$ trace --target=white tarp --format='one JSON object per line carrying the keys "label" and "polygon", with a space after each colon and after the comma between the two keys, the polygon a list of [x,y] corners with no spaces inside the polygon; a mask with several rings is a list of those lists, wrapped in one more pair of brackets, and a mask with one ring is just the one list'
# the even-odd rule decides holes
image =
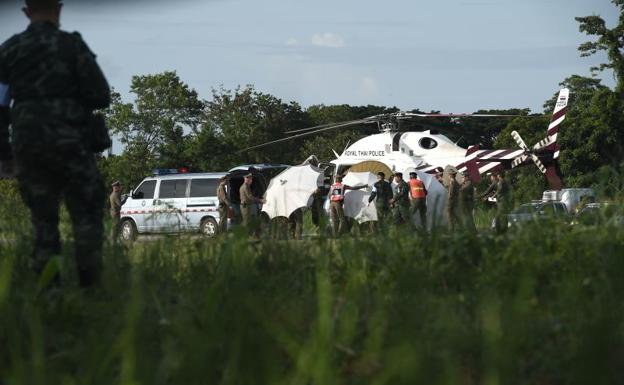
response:
{"label": "white tarp", "polygon": [[[438,226],[446,223],[446,218],[444,214],[447,200],[447,189],[438,181],[434,175],[415,170],[414,168],[409,168],[402,173],[408,182],[409,180],[409,172],[416,172],[419,179],[423,182],[428,193],[427,196],[427,220],[428,228],[431,229],[433,225]],[[420,218],[417,212],[412,220],[418,225],[420,225]]]}
{"label": "white tarp", "polygon": [[377,212],[374,204],[368,205],[368,200],[371,194],[373,185],[377,180],[376,175],[370,172],[348,172],[343,179],[343,183],[349,186],[354,187],[364,185],[368,185],[368,188],[357,190],[347,190],[345,194],[344,207],[345,216],[353,218],[360,223],[377,220]]}
{"label": "white tarp", "polygon": [[312,200],[312,196],[318,186],[322,186],[323,180],[323,175],[322,170],[309,164],[292,166],[271,179],[265,195],[266,203],[262,205],[262,210],[271,218],[280,217],[289,217],[296,210],[303,207],[310,207]]}

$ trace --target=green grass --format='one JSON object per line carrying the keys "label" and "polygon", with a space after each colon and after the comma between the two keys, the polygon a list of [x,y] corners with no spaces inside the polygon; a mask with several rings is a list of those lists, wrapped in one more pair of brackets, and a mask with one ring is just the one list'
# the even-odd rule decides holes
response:
{"label": "green grass", "polygon": [[552,224],[528,226],[500,237],[483,230],[479,237],[435,233],[425,238],[393,230],[387,235],[327,240],[249,242],[235,234],[212,241],[184,236],[165,237],[153,242],[139,242],[130,247],[106,246],[104,279],[100,290],[84,291],[77,288],[69,238],[59,262],[64,281],[60,290],[38,293],[38,279],[28,270],[29,230],[23,210],[19,216],[1,218],[6,239],[0,242],[0,384],[454,384],[624,384],[624,229],[608,227],[564,227]]}

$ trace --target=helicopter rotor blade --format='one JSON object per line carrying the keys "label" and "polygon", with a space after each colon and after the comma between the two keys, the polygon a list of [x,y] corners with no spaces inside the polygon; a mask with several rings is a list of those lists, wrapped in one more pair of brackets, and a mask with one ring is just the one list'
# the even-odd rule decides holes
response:
{"label": "helicopter rotor blade", "polygon": [[303,137],[309,136],[317,133],[326,131],[338,128],[342,128],[356,125],[361,124],[365,124],[376,123],[376,121],[367,119],[363,119],[351,121],[333,125],[315,130],[302,133],[284,138],[264,143],[239,150],[238,153],[250,150],[264,147],[270,145],[284,142]]}
{"label": "helicopter rotor blade", "polygon": [[457,113],[459,114],[451,113],[446,114],[442,113],[435,113],[431,114],[421,113],[402,112],[397,115],[397,119],[423,118],[448,117],[453,118],[476,117],[521,117],[527,115],[507,114],[479,114]]}
{"label": "helicopter rotor blade", "polygon": [[[354,122],[358,122],[362,120],[379,121],[386,115],[376,115],[368,117],[354,120],[350,121],[339,122],[329,123],[319,125],[300,129],[285,131],[284,134],[291,134],[309,131],[328,127],[336,125],[341,125],[347,123]],[[355,123],[358,124],[360,123]]]}
{"label": "helicopter rotor blade", "polygon": [[288,134],[294,134],[313,130],[327,127],[336,124],[334,123],[328,123],[326,124],[325,124],[309,127],[304,128],[300,129],[286,131],[283,133]]}

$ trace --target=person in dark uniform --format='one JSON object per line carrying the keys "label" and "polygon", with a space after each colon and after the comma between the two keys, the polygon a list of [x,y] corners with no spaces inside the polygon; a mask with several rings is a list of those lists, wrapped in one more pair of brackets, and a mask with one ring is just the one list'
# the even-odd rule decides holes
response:
{"label": "person in dark uniform", "polygon": [[394,175],[396,186],[395,184],[393,197],[390,201],[390,203],[393,208],[393,214],[395,225],[407,224],[410,225],[411,221],[409,210],[409,185],[403,180],[403,176],[401,172],[396,172]]}
{"label": "person in dark uniform", "polygon": [[473,212],[474,210],[474,187],[469,174],[466,170],[463,174],[464,178],[462,185],[460,187],[459,197],[460,205],[460,210],[463,227],[466,231],[473,233],[473,234],[477,232],[474,220]]}
{"label": "person in dark uniform", "polygon": [[[60,253],[61,245],[58,227],[60,202],[65,201],[71,218],[75,242],[75,253],[80,285],[86,287],[96,284],[101,276],[104,208],[106,192],[94,156],[92,120],[94,110],[106,108],[110,105],[110,88],[92,53],[78,33],[69,33],[58,29],[62,4],[57,0],[27,0],[23,11],[31,23],[24,32],[14,35],[0,46],[0,160],[5,170],[15,166],[21,196],[30,210],[34,233],[34,247],[31,266],[35,272],[41,273],[51,257]],[[12,127],[12,143],[8,139],[9,125]]]}
{"label": "person in dark uniform", "polygon": [[119,235],[120,227],[120,212],[122,204],[121,199],[121,183],[118,181],[116,181],[111,184],[112,191],[109,197],[110,208],[111,222],[111,240],[115,243]]}
{"label": "person in dark uniform", "polygon": [[326,219],[324,207],[324,203],[326,199],[329,192],[329,185],[318,186],[313,195],[313,200],[311,210],[312,222],[320,231]]}
{"label": "person in dark uniform", "polygon": [[226,234],[227,230],[228,210],[231,204],[231,202],[227,193],[226,188],[228,180],[227,175],[220,178],[218,187],[217,188],[218,207],[219,217],[218,230],[220,234]]}
{"label": "person in dark uniform", "polygon": [[460,188],[459,184],[456,179],[456,170],[450,170],[449,173],[450,177],[448,187],[448,191],[446,208],[446,212],[449,229],[452,233],[461,226],[461,220],[459,214],[459,202],[460,198],[459,196]]}
{"label": "person in dark uniform", "polygon": [[377,181],[373,185],[373,190],[368,200],[369,205],[374,199],[378,219],[377,222],[377,228],[381,229],[386,225],[390,212],[390,201],[393,196],[392,187],[390,183],[385,180],[385,174],[382,172],[377,172]]}

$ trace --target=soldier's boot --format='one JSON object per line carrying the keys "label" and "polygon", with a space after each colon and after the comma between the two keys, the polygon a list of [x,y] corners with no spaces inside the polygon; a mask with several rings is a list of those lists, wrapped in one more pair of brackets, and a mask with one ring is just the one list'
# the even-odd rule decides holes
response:
{"label": "soldier's boot", "polygon": [[[58,213],[58,204],[55,206],[43,207],[40,205],[35,205],[31,206],[31,217],[35,235],[34,246],[30,262],[30,268],[39,276],[41,275],[52,258],[61,254],[61,245],[58,227],[59,218]],[[60,273],[57,269],[49,281],[49,285],[54,286],[60,285]]]}

